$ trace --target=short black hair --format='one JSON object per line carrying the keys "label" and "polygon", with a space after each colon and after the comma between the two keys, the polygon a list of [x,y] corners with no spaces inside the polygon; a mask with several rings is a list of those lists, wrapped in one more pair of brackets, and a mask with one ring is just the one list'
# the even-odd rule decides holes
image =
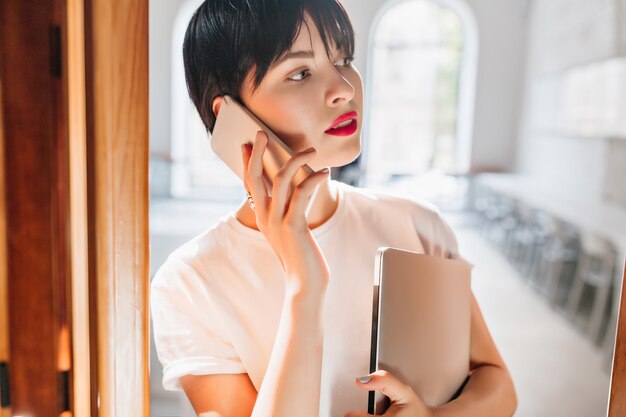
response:
{"label": "short black hair", "polygon": [[216,118],[211,108],[215,96],[227,94],[240,100],[240,92],[247,75],[254,67],[253,89],[257,89],[272,63],[290,49],[304,21],[305,11],[310,16],[319,32],[328,55],[330,54],[329,38],[336,49],[350,56],[354,53],[354,32],[347,13],[338,0],[205,0],[193,15],[186,31],[183,46],[183,58],[188,92],[207,130],[212,133]]}

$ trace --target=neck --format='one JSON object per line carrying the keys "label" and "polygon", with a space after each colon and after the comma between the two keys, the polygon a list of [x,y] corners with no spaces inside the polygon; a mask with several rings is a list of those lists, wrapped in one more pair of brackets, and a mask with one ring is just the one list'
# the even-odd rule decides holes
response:
{"label": "neck", "polygon": [[[333,214],[337,208],[338,200],[338,193],[335,185],[331,184],[330,178],[320,185],[317,192],[313,198],[307,220],[310,229],[314,229],[327,221]],[[244,225],[253,229],[258,230],[255,213],[249,206],[247,200],[244,201],[237,211],[235,217]]]}

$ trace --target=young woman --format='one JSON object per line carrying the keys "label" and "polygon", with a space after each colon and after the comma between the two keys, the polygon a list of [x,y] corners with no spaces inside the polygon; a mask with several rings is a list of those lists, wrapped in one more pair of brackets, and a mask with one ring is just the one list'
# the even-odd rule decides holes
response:
{"label": "young woman", "polygon": [[[207,0],[195,13],[187,29],[183,50],[188,90],[209,132],[213,129],[223,95],[231,95],[241,101],[296,152],[275,177],[270,198],[262,178],[262,157],[268,138],[259,133],[252,146],[242,148],[245,176],[244,185],[249,197],[235,212],[221,218],[217,224],[174,251],[158,271],[151,285],[151,305],[157,351],[164,368],[163,386],[169,390],[184,390],[198,415],[230,417],[259,416],[365,416],[368,391],[380,390],[392,400],[385,415],[410,417],[439,416],[512,416],[518,401],[507,369],[495,346],[475,300],[472,296],[470,377],[460,396],[440,407],[428,407],[410,387],[383,369],[369,375],[372,285],[375,251],[381,246],[393,246],[437,256],[459,258],[455,235],[436,207],[426,202],[393,197],[360,189],[332,180],[327,168],[347,165],[361,153],[360,132],[363,122],[362,78],[352,64],[355,37],[348,16],[337,0]],[[315,171],[289,195],[289,182],[298,168],[306,163]],[[308,218],[304,213],[310,197],[312,206]]]}

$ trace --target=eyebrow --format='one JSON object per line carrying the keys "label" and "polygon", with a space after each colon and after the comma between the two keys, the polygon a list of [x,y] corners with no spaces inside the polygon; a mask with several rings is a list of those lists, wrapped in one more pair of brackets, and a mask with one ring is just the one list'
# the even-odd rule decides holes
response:
{"label": "eyebrow", "polygon": [[286,53],[275,62],[272,66],[277,66],[289,59],[296,58],[314,58],[314,52],[311,50],[303,50],[299,51],[294,51],[288,52]]}

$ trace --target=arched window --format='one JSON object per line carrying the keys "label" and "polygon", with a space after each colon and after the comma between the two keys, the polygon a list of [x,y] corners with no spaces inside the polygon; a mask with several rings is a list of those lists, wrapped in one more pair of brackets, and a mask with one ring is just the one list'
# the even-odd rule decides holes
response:
{"label": "arched window", "polygon": [[434,169],[446,172],[457,172],[467,170],[469,165],[478,41],[476,26],[472,13],[463,2],[447,0],[406,0],[389,2],[379,13],[370,36],[368,71],[368,117],[364,155],[368,183],[378,183],[399,175],[418,175]]}
{"label": "arched window", "polygon": [[187,0],[180,8],[175,20],[172,33],[172,116],[171,148],[172,154],[171,193],[173,197],[203,197],[215,200],[224,200],[229,201],[240,200],[243,196],[243,185],[240,180],[212,150],[210,146],[210,135],[206,130],[194,105],[189,97],[185,81],[182,49],[186,28],[194,12],[201,4],[203,0]]}

